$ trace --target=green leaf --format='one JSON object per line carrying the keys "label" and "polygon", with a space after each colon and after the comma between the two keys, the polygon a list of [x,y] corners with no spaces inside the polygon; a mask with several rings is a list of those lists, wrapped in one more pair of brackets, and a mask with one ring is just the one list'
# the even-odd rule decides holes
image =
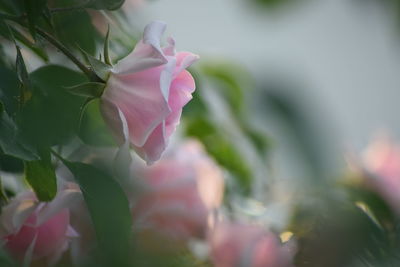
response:
{"label": "green leaf", "polygon": [[93,8],[98,9],[115,10],[121,7],[125,0],[91,0],[87,6]]}
{"label": "green leaf", "polygon": [[68,141],[77,133],[80,114],[80,109],[84,101],[84,98],[70,94],[65,87],[71,86],[85,82],[86,78],[83,74],[64,67],[53,65],[49,65],[38,69],[31,73],[30,77],[34,90],[31,99],[25,104],[18,117],[18,125],[25,139],[37,146],[48,147],[57,144],[62,144]]}
{"label": "green leaf", "polygon": [[83,96],[96,98],[101,96],[103,92],[105,85],[104,83],[92,82],[86,82],[88,83],[83,83],[75,86],[69,87],[67,87],[68,91],[69,92],[73,94]]}
{"label": "green leaf", "polygon": [[91,216],[95,229],[98,243],[100,251],[106,266],[126,266],[129,256],[132,252],[130,249],[130,240],[132,223],[128,200],[122,189],[115,179],[91,165],[74,162],[70,162],[63,160],[64,163],[74,175],[76,180],[80,186]]}
{"label": "green leaf", "polygon": [[54,29],[54,25],[53,18],[51,11],[48,6],[45,6],[44,10],[43,11],[43,17],[48,26],[52,29]]}
{"label": "green leaf", "polygon": [[34,39],[36,38],[36,25],[47,3],[47,0],[24,0],[24,3],[25,11],[27,15],[29,30],[31,34]]}
{"label": "green leaf", "polygon": [[6,111],[10,116],[15,116],[18,109],[19,103],[19,97],[20,93],[19,84],[18,78],[15,72],[10,70],[7,68],[0,66],[0,99],[3,103]]}
{"label": "green leaf", "polygon": [[104,44],[104,59],[105,63],[111,66],[112,66],[112,62],[110,58],[109,51],[109,42],[110,28],[108,24],[108,27],[107,32]]}
{"label": "green leaf", "polygon": [[114,139],[110,130],[105,123],[101,114],[100,109],[100,100],[96,99],[87,104],[86,108],[82,117],[81,125],[79,133],[79,136],[85,144],[96,146],[116,146],[115,139]]}
{"label": "green leaf", "polygon": [[[87,11],[82,9],[80,10],[73,10],[66,12],[60,12],[54,13],[52,17],[56,34],[55,35],[64,45],[70,48],[76,49],[77,45],[92,55],[96,52],[96,40],[100,41],[100,35],[92,24],[92,20]],[[57,6],[63,6],[62,3],[66,1],[54,1],[57,2]]]}
{"label": "green leaf", "polygon": [[29,160],[34,160],[38,159],[38,155],[34,151],[34,150],[29,147],[22,142],[18,137],[18,131],[17,127],[14,122],[7,114],[4,110],[2,102],[0,104],[0,147],[5,154],[17,157],[22,159]]}
{"label": "green leaf", "polygon": [[55,170],[51,162],[50,150],[40,152],[41,159],[36,161],[29,161],[25,162],[25,173],[26,179],[33,189],[37,196],[40,201],[51,201],[55,196],[57,192],[57,186]]}
{"label": "green leaf", "polygon": [[16,68],[18,77],[20,81],[25,89],[29,89],[30,87],[30,82],[28,72],[26,68],[26,66],[21,53],[20,48],[19,46],[16,46],[17,51],[16,64]]}
{"label": "green leaf", "polygon": [[218,90],[226,100],[230,107],[234,112],[242,111],[244,105],[244,101],[245,91],[252,89],[253,85],[249,76],[250,76],[247,70],[240,66],[231,62],[211,62],[213,63],[203,64],[201,67],[202,73],[215,85]]}
{"label": "green leaf", "polygon": [[8,13],[19,16],[23,14],[24,10],[23,1],[21,0],[4,0],[0,1],[0,9],[3,10]]}
{"label": "green leaf", "polygon": [[99,78],[100,78],[104,81],[107,81],[108,78],[111,70],[112,66],[109,65],[99,60],[92,56],[82,49],[81,50],[82,52],[88,62],[93,70]]}
{"label": "green leaf", "polygon": [[242,129],[253,145],[254,147],[261,156],[265,157],[270,149],[272,145],[271,141],[266,134],[262,133],[262,132],[250,127],[251,126],[246,126],[242,125]]}
{"label": "green leaf", "polygon": [[21,173],[24,171],[24,167],[23,163],[20,159],[10,156],[4,154],[0,152],[0,169],[6,172],[17,173]]}

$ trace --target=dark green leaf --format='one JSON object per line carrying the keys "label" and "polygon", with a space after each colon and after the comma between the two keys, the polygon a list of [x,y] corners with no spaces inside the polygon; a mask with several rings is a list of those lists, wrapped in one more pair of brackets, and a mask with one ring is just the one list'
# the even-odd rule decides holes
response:
{"label": "dark green leaf", "polygon": [[8,13],[19,16],[24,12],[24,5],[23,0],[4,0],[0,1],[0,9]]}
{"label": "dark green leaf", "polygon": [[18,173],[22,173],[24,169],[23,161],[20,160],[20,159],[10,156],[4,154],[0,152],[0,169],[6,172]]}
{"label": "dark green leaf", "polygon": [[115,146],[116,144],[111,132],[105,123],[102,116],[100,111],[99,104],[100,100],[93,100],[87,105],[82,118],[80,130],[79,135],[83,142],[89,145],[100,146]]}
{"label": "dark green leaf", "polygon": [[25,144],[19,140],[17,127],[11,118],[7,114],[4,110],[3,106],[0,102],[0,111],[1,109],[0,118],[0,146],[4,153],[8,155],[15,156],[15,157],[27,160],[35,160],[39,158],[34,151],[34,150],[29,147]]}
{"label": "dark green leaf", "polygon": [[93,8],[98,9],[115,10],[121,7],[124,2],[124,0],[91,0],[87,6]]}
{"label": "dark green leaf", "polygon": [[20,81],[22,85],[24,90],[29,90],[30,88],[30,82],[28,72],[26,68],[26,66],[21,53],[20,48],[19,46],[16,46],[17,51],[16,66],[17,74]]}
{"label": "dark green leaf", "polygon": [[201,67],[202,71],[206,77],[208,77],[225,99],[230,106],[233,111],[236,112],[243,110],[245,90],[250,90],[254,85],[250,81],[248,72],[243,68],[230,62],[214,62],[211,64],[205,64]]}
{"label": "dark green leaf", "polygon": [[74,48],[74,49],[78,46],[80,47],[92,55],[96,52],[96,40],[100,41],[100,37],[94,26],[93,27],[91,18],[88,13],[84,10],[73,10],[75,11],[62,12],[58,12],[53,14],[53,21],[55,29],[56,37],[65,45],[70,48]]}
{"label": "dark green leaf", "polygon": [[47,0],[24,0],[24,6],[28,21],[29,30],[31,34],[34,39],[36,38],[36,30],[35,30],[38,20],[42,14],[43,11],[46,6],[47,2]]}
{"label": "dark green leaf", "polygon": [[126,266],[130,253],[130,244],[131,228],[132,224],[128,201],[126,196],[119,184],[110,176],[96,168],[90,165],[79,163],[64,161],[65,164],[74,175],[76,180],[80,186],[91,216],[95,228],[97,239],[104,261],[104,266]]}
{"label": "dark green leaf", "polygon": [[24,106],[19,117],[18,125],[25,139],[31,143],[40,146],[48,147],[57,144],[62,144],[66,142],[76,134],[78,127],[80,113],[80,109],[84,101],[82,97],[71,95],[64,86],[72,86],[86,81],[85,77],[80,73],[61,66],[50,65],[38,69],[31,73],[30,77],[34,90],[32,97]]}
{"label": "dark green leaf", "polygon": [[76,95],[91,97],[99,97],[101,96],[104,89],[105,83],[89,82],[87,83],[83,83],[75,86],[69,87],[67,87],[68,91],[69,92]]}
{"label": "dark green leaf", "polygon": [[52,14],[49,8],[47,7],[49,6],[45,6],[44,10],[43,11],[43,17],[48,26],[52,29],[54,29],[54,24]]}
{"label": "dark green leaf", "polygon": [[112,62],[110,58],[109,51],[109,39],[110,31],[110,27],[108,26],[107,32],[104,44],[104,60],[106,64],[111,65],[112,65]]}
{"label": "dark green leaf", "polygon": [[8,114],[13,117],[16,113],[18,109],[19,103],[19,99],[20,91],[18,78],[15,72],[8,69],[0,66],[0,101],[2,101],[5,109]]}
{"label": "dark green leaf", "polygon": [[37,196],[40,201],[51,201],[55,196],[57,192],[57,186],[55,170],[51,162],[50,150],[40,152],[41,159],[36,161],[29,161],[25,162],[25,173],[26,179],[33,189]]}

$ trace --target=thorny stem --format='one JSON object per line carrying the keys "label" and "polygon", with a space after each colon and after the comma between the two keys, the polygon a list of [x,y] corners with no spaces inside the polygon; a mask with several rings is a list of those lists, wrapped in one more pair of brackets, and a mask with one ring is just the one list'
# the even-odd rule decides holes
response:
{"label": "thorny stem", "polygon": [[[100,80],[94,71],[93,71],[87,67],[76,57],[61,43],[52,36],[40,28],[36,26],[36,32],[64,54],[67,57],[88,77],[90,81],[98,81]],[[0,18],[6,19],[9,20],[16,22],[25,27],[26,27],[20,17],[0,12]]]}
{"label": "thorny stem", "polygon": [[96,81],[98,80],[97,76],[93,71],[88,68],[77,58],[62,44],[49,34],[41,29],[37,27],[36,28],[36,32],[54,46],[58,49],[66,56],[83,72],[84,72],[87,77],[92,81]]}

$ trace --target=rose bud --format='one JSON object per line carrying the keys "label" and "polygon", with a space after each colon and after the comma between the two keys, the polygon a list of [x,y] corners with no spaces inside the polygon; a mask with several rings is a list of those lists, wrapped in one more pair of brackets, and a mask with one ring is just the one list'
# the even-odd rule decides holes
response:
{"label": "rose bud", "polygon": [[185,242],[191,238],[200,237],[204,236],[207,225],[207,222],[212,210],[218,207],[221,203],[223,195],[224,185],[222,172],[213,161],[205,154],[201,145],[197,142],[193,141],[189,141],[184,144],[172,154],[167,156],[152,166],[137,169],[139,179],[144,185],[143,190],[136,199],[135,204],[132,209],[133,218],[135,226],[140,232],[151,232],[170,240],[181,241]]}
{"label": "rose bud", "polygon": [[161,49],[160,39],[165,30],[166,26],[163,22],[153,22],[145,27],[143,38],[129,55],[118,62],[112,69],[101,99],[101,109],[104,119],[116,136],[120,143],[124,143],[126,138],[123,132],[123,125],[125,121],[128,128],[130,145],[149,165],[158,160],[165,149],[170,137],[179,123],[183,107],[191,100],[195,86],[194,77],[185,69],[197,60],[198,56],[188,52],[175,53],[175,43],[172,38],[168,39],[168,46]]}
{"label": "rose bud", "polygon": [[70,238],[79,236],[70,225],[70,213],[68,207],[76,198],[81,192],[71,189],[67,189],[59,192],[51,202],[46,203],[38,201],[34,193],[31,191],[22,192],[12,199],[9,204],[3,207],[0,219],[0,236],[3,246],[7,252],[16,259],[28,264],[32,261],[41,260],[45,260],[49,266],[57,262],[68,247]]}
{"label": "rose bud", "polygon": [[389,205],[394,211],[400,214],[400,146],[392,142],[387,138],[383,137],[376,140],[370,144],[364,155],[364,164],[367,171],[371,174],[365,182],[369,188],[379,194]]}
{"label": "rose bud", "polygon": [[293,245],[289,240],[289,243],[282,245],[279,238],[272,233],[265,231],[261,226],[232,223],[219,222],[209,233],[209,240],[212,260],[216,267],[233,267],[237,266],[260,267],[286,267],[293,266],[292,261],[293,255],[295,250]]}

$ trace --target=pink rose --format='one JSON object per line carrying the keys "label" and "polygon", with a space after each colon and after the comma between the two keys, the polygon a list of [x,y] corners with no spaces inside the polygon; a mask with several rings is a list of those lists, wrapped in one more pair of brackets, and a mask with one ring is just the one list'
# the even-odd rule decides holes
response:
{"label": "pink rose", "polygon": [[211,249],[211,257],[216,267],[233,267],[237,266],[260,267],[286,267],[293,266],[292,261],[294,250],[293,244],[282,245],[278,237],[271,233],[265,231],[262,227],[253,225],[222,223],[218,223],[213,230],[210,231],[209,237],[209,241]]}
{"label": "pink rose", "polygon": [[198,56],[188,52],[175,53],[174,40],[169,38],[167,47],[161,49],[160,39],[167,26],[161,22],[153,22],[145,27],[143,38],[129,55],[117,63],[113,68],[111,72],[101,99],[101,108],[104,118],[120,141],[125,139],[122,129],[125,120],[128,128],[130,143],[137,153],[149,164],[158,160],[165,149],[169,139],[179,122],[183,106],[189,102],[195,89],[195,83],[193,77],[185,69],[197,60]]}
{"label": "pink rose", "polygon": [[135,225],[139,230],[143,231],[157,232],[159,235],[171,240],[181,241],[185,241],[192,237],[200,237],[204,235],[207,225],[207,221],[211,211],[219,206],[222,200],[224,187],[222,172],[211,159],[207,157],[201,145],[197,142],[193,141],[189,141],[182,145],[175,153],[168,156],[150,167],[136,168],[137,174],[144,186],[142,192],[138,197],[132,209]]}
{"label": "pink rose", "polygon": [[49,265],[53,264],[61,257],[63,252],[68,248],[70,238],[78,236],[70,225],[70,215],[68,207],[80,193],[79,191],[68,189],[59,192],[53,201],[46,203],[39,202],[32,191],[28,191],[18,194],[7,206],[3,207],[0,219],[0,237],[5,248],[14,258],[28,263],[33,260],[46,259]]}
{"label": "pink rose", "polygon": [[364,163],[367,170],[375,176],[367,180],[367,184],[381,196],[393,209],[400,214],[400,146],[393,143],[389,138],[383,137],[376,140],[370,144],[364,156]]}

